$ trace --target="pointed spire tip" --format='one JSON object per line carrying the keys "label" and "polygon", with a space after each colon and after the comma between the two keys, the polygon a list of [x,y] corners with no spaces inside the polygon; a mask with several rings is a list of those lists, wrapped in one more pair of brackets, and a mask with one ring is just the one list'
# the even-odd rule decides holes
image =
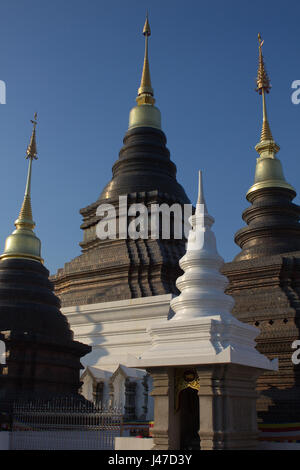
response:
{"label": "pointed spire tip", "polygon": [[201,204],[203,200],[203,187],[202,172],[200,169],[198,172],[198,193],[197,204]]}
{"label": "pointed spire tip", "polygon": [[207,213],[207,208],[205,199],[204,195],[203,184],[203,172],[200,170],[199,169],[198,176],[198,196],[196,206],[196,211],[198,206],[201,204],[205,205],[204,206],[204,213]]}
{"label": "pointed spire tip", "polygon": [[145,36],[149,36],[151,35],[151,31],[148,18],[148,10],[146,13],[146,18],[143,30],[143,35]]}
{"label": "pointed spire tip", "polygon": [[26,153],[26,159],[30,158],[33,159],[37,159],[37,155],[36,136],[36,132],[37,118],[37,114],[35,111],[34,115],[34,119],[30,121],[33,125],[33,129],[29,145],[28,146]]}
{"label": "pointed spire tip", "polygon": [[261,95],[263,90],[268,94],[271,88],[270,80],[266,71],[263,57],[262,52],[262,47],[264,43],[264,39],[263,41],[259,32],[258,34],[259,52],[259,63],[258,68],[257,77],[256,81],[257,85],[256,91]]}

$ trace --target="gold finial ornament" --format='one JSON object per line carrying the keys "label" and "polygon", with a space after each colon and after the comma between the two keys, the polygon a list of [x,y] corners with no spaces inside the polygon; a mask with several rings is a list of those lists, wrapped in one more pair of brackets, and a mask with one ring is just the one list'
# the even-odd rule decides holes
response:
{"label": "gold finial ornament", "polygon": [[[259,50],[259,62],[257,76],[257,81],[256,79],[257,86],[256,91],[262,96],[263,106],[263,122],[260,141],[261,142],[268,140],[273,140],[273,138],[268,121],[266,107],[266,100],[265,93],[270,93],[271,86],[269,78],[265,68],[264,61],[262,53],[262,46],[264,42],[261,38],[260,32],[258,34]],[[279,146],[278,149],[273,149],[277,151],[279,150]]]}
{"label": "gold finial ornament", "polygon": [[148,11],[146,14],[146,18],[143,30],[143,35],[145,36],[149,36],[151,35],[151,31],[148,18]]}
{"label": "gold finial ornament", "polygon": [[41,256],[41,243],[34,233],[35,222],[33,221],[31,203],[31,187],[32,165],[32,161],[37,159],[36,135],[37,115],[35,112],[34,116],[34,120],[30,120],[33,124],[33,129],[30,141],[26,153],[26,159],[29,159],[27,178],[24,197],[20,212],[18,218],[15,222],[16,229],[6,240],[4,252],[0,257],[1,260],[8,258],[28,258],[37,261],[43,262]]}
{"label": "gold finial ornament", "polygon": [[269,78],[267,72],[266,73],[262,52],[262,46],[264,42],[261,38],[260,32],[259,34],[258,32],[259,52],[259,63],[257,77],[257,87],[256,91],[258,91],[261,95],[263,90],[269,93],[271,86]]}
{"label": "gold finial ornament", "polygon": [[280,149],[279,145],[274,140],[271,131],[267,116],[266,101],[266,96],[270,91],[271,87],[270,80],[266,71],[262,51],[263,41],[260,34],[258,34],[259,52],[259,62],[256,82],[257,86],[256,90],[262,97],[263,119],[262,129],[259,143],[254,147],[260,156],[257,159],[254,184],[252,185],[247,194],[248,201],[251,201],[253,196],[257,190],[265,188],[275,187],[288,189],[295,192],[294,188],[286,182],[283,172],[281,162],[276,156],[276,154]]}
{"label": "gold finial ornament", "polygon": [[27,149],[26,156],[26,158],[37,159],[37,155],[36,138],[36,132],[37,118],[37,114],[35,111],[34,116],[34,120],[30,120],[33,125],[33,129],[32,134],[29,145]]}
{"label": "gold finial ornament", "polygon": [[137,127],[152,127],[161,129],[161,117],[159,109],[155,105],[154,93],[151,82],[149,61],[148,54],[148,39],[151,34],[151,31],[147,12],[145,23],[143,29],[143,34],[145,37],[145,50],[142,74],[140,86],[138,89],[138,95],[136,99],[137,105],[130,111],[129,122],[129,129]]}

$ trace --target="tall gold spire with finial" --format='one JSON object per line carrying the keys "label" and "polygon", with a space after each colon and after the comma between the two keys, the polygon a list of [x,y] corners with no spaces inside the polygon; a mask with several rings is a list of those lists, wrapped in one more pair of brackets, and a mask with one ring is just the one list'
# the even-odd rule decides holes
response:
{"label": "tall gold spire with finial", "polygon": [[257,86],[256,90],[262,96],[263,106],[263,122],[261,135],[260,142],[267,140],[273,140],[273,137],[270,128],[267,116],[266,103],[266,98],[265,94],[270,92],[271,84],[267,73],[265,68],[264,61],[262,53],[262,46],[264,42],[261,38],[260,32],[258,34],[259,50],[259,61],[257,77]]}
{"label": "tall gold spire with finial", "polygon": [[154,104],[155,100],[153,96],[154,92],[151,83],[150,71],[148,53],[148,39],[151,34],[151,31],[148,18],[148,14],[147,12],[145,22],[143,30],[143,34],[145,37],[145,50],[143,68],[140,86],[138,90],[138,95],[136,99],[138,105],[147,104]]}
{"label": "tall gold spire with finial", "polygon": [[29,159],[28,173],[23,203],[20,211],[19,216],[15,223],[16,228],[20,228],[24,226],[31,229],[35,228],[35,224],[32,217],[31,198],[31,183],[32,167],[32,163],[33,159],[37,159],[36,137],[37,113],[34,113],[34,120],[31,120],[33,125],[33,129],[30,141],[26,153],[26,159]]}
{"label": "tall gold spire with finial", "polygon": [[247,194],[247,198],[250,200],[254,192],[259,189],[273,187],[279,187],[289,189],[294,191],[294,188],[286,182],[284,176],[280,160],[276,158],[276,154],[280,149],[279,145],[274,141],[268,121],[266,103],[266,96],[270,91],[271,87],[270,80],[267,74],[262,53],[262,47],[264,43],[260,34],[258,34],[259,56],[259,62],[256,82],[257,86],[256,90],[262,97],[263,119],[262,129],[259,143],[254,147],[260,156],[257,160],[254,185],[252,185]]}
{"label": "tall gold spire with finial", "polygon": [[37,159],[36,135],[37,113],[34,113],[34,120],[31,120],[33,127],[31,138],[26,153],[26,157],[29,161],[26,185],[24,198],[18,218],[15,222],[16,229],[6,240],[4,253],[0,257],[1,260],[8,258],[28,258],[37,261],[43,262],[41,255],[41,243],[34,233],[35,222],[33,221],[31,203],[31,187],[32,165],[32,161]]}
{"label": "tall gold spire with finial", "polygon": [[159,109],[154,106],[155,101],[154,94],[151,82],[148,52],[148,39],[151,34],[151,30],[149,24],[148,13],[147,13],[143,30],[143,34],[145,37],[145,50],[142,74],[140,85],[138,89],[138,95],[136,98],[137,105],[130,111],[129,122],[129,129],[137,127],[152,127],[161,129],[161,117]]}

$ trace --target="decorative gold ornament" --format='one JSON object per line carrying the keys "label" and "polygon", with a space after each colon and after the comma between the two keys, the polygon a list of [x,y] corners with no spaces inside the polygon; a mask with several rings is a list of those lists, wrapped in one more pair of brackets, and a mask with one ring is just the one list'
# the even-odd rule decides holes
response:
{"label": "decorative gold ornament", "polygon": [[265,68],[264,61],[262,53],[262,46],[264,42],[261,38],[260,32],[258,34],[259,50],[259,61],[257,77],[256,81],[257,85],[256,91],[262,96],[263,106],[263,124],[261,134],[260,142],[268,140],[273,140],[272,134],[270,128],[267,117],[266,103],[265,94],[270,92],[271,86],[269,78]]}
{"label": "decorative gold ornament", "polygon": [[177,369],[175,375],[175,410],[178,411],[180,406],[180,394],[184,389],[191,388],[199,391],[200,387],[200,382],[199,378],[195,369]]}
{"label": "decorative gold ornament", "polygon": [[258,32],[259,52],[259,61],[257,77],[257,87],[256,91],[258,91],[261,95],[263,90],[269,93],[271,86],[269,78],[265,68],[264,61],[262,53],[262,46],[264,42],[261,38],[260,32],[259,34]]}
{"label": "decorative gold ornament", "polygon": [[34,116],[34,120],[30,120],[33,125],[33,129],[32,134],[29,145],[27,149],[26,155],[26,159],[30,158],[31,159],[37,159],[37,155],[36,138],[36,132],[37,118],[37,114],[35,111]]}

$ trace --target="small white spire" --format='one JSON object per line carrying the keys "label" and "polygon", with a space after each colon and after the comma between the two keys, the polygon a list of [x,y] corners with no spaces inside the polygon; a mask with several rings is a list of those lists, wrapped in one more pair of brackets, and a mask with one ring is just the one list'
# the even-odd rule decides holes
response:
{"label": "small white spire", "polygon": [[221,274],[220,269],[224,262],[222,257],[218,254],[215,236],[211,228],[214,222],[214,218],[208,213],[203,191],[202,171],[199,171],[199,181],[198,196],[195,213],[190,219],[192,227],[189,233],[186,253],[179,262],[184,274],[177,279],[176,284],[181,293],[171,301],[171,306],[176,315],[171,320],[180,320],[212,315],[229,315],[234,302],[232,298],[224,293],[225,288],[228,283],[227,278]]}
{"label": "small white spire", "polygon": [[201,248],[203,243],[204,233],[207,230],[212,226],[214,222],[214,218],[208,214],[207,207],[204,195],[203,184],[202,172],[203,171],[199,170],[198,177],[198,194],[195,211],[194,215],[189,218],[190,225],[193,227],[189,234],[188,239],[187,247],[187,251],[189,251]]}
{"label": "small white spire", "polygon": [[198,175],[198,196],[196,204],[195,215],[189,220],[192,226],[196,231],[196,225],[199,229],[207,226],[211,226],[214,222],[214,218],[208,214],[207,206],[204,195],[203,182],[203,174],[201,170],[199,170]]}
{"label": "small white spire", "polygon": [[198,179],[198,196],[197,200],[196,207],[201,204],[205,205],[204,206],[204,212],[207,213],[207,209],[206,202],[204,197],[203,184],[202,172],[203,171],[199,170]]}

